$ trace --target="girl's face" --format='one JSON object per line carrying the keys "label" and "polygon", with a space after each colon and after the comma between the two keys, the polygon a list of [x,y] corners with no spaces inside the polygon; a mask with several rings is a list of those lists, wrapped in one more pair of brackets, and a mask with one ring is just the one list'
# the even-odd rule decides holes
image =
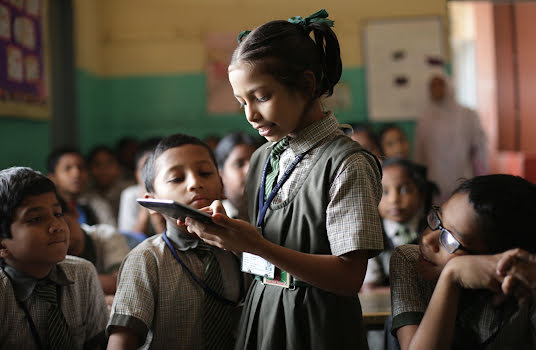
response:
{"label": "girl's face", "polygon": [[382,181],[383,193],[378,209],[382,218],[401,223],[405,223],[416,215],[422,203],[422,197],[417,187],[412,180],[407,174],[403,167],[399,165],[393,165],[383,169]]}
{"label": "girl's face", "polygon": [[[476,254],[484,254],[488,251],[487,247],[482,238],[479,227],[476,220],[476,215],[467,193],[456,193],[446,201],[438,211],[438,215],[441,222],[441,226],[450,232],[455,239],[465,248]],[[462,248],[450,254],[440,242],[440,229],[433,231],[428,227],[423,233],[420,244],[420,254],[417,269],[423,278],[434,281],[438,279],[441,272],[449,260],[457,256],[469,254]]]}
{"label": "girl's face", "polygon": [[288,88],[276,80],[271,75],[259,72],[256,68],[239,62],[229,67],[229,80],[232,86],[235,97],[245,111],[246,118],[253,128],[257,129],[260,135],[264,137],[269,141],[278,141],[288,135],[292,136],[315,120],[315,114],[305,112],[309,100],[305,95]]}
{"label": "girl's face", "polygon": [[381,140],[382,146],[383,151],[386,158],[390,158],[395,157],[405,159],[409,158],[409,144],[407,139],[403,133],[399,129],[395,128],[391,128],[384,133]]}
{"label": "girl's face", "polygon": [[255,147],[245,144],[241,144],[234,147],[225,161],[223,167],[220,171],[224,187],[225,195],[235,207],[240,208],[244,203],[244,193],[246,180],[251,156],[255,150]]}

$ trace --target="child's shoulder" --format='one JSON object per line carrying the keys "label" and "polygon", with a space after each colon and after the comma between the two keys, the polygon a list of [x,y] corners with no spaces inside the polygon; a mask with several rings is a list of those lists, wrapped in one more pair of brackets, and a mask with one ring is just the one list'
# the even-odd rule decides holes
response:
{"label": "child's shoulder", "polygon": [[87,277],[93,273],[96,277],[96,271],[94,265],[89,261],[85,259],[75,256],[67,255],[65,259],[57,264],[57,267],[61,269],[65,274],[67,278],[73,281],[82,277]]}

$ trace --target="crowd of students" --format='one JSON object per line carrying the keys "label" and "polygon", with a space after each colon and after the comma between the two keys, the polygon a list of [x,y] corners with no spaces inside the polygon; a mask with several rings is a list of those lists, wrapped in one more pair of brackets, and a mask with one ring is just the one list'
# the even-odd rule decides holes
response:
{"label": "crowd of students", "polygon": [[[376,139],[371,128],[357,124],[351,137],[346,136],[332,112],[323,110],[321,96],[330,96],[342,73],[339,43],[324,9],[306,18],[293,17],[286,21],[272,21],[241,34],[229,67],[229,82],[250,123],[269,143],[239,132],[224,137],[213,149],[194,136],[177,134],[138,143],[136,155],[122,164],[115,153],[105,147],[96,147],[86,160],[76,149],[61,148],[52,152],[47,161],[48,177],[28,168],[16,167],[0,170],[0,288],[4,299],[0,309],[0,347],[27,349],[133,349],[137,348],[232,349],[368,349],[358,294],[359,290],[390,287],[392,298],[392,333],[401,349],[496,348],[534,348],[536,344],[536,247],[530,219],[536,215],[536,185],[510,174],[469,177],[441,202],[438,188],[424,166],[411,161],[410,143],[401,127],[387,124]],[[178,220],[138,206],[135,200],[139,198],[171,199],[211,214],[212,224],[188,218]],[[133,176],[122,176],[122,166],[132,169]]]}

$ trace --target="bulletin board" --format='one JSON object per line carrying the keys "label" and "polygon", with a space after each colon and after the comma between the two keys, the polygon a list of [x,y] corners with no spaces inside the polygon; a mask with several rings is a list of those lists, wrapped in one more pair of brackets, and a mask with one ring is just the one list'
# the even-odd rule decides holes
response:
{"label": "bulletin board", "polygon": [[47,56],[48,52],[46,42],[46,0],[0,0],[0,115],[46,119],[50,117],[50,99],[47,78]]}
{"label": "bulletin board", "polygon": [[369,119],[377,121],[391,121],[415,119],[420,114],[428,100],[428,82],[433,73],[444,73],[444,43],[442,23],[439,17],[414,17],[406,18],[375,19],[365,22],[364,31],[363,49],[366,72],[367,99]]}

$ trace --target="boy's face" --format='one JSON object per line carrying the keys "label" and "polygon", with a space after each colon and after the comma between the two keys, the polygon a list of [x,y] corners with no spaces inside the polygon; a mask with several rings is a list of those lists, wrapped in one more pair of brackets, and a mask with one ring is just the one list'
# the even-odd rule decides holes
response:
{"label": "boy's face", "polygon": [[234,147],[225,161],[221,174],[222,179],[226,196],[235,207],[240,208],[244,202],[244,193],[246,180],[251,156],[255,150],[255,147],[245,144],[241,144]]}
{"label": "boy's face", "polygon": [[1,246],[0,250],[1,256],[8,264],[29,275],[39,278],[45,277],[53,265],[65,259],[69,243],[69,231],[63,216],[60,204],[55,193],[48,192],[40,195],[27,196],[16,210],[10,228],[12,238],[4,238],[0,240]]}
{"label": "boy's face", "polygon": [[415,184],[406,173],[402,166],[396,165],[387,167],[383,171],[383,176],[382,181],[383,193],[382,198],[378,207],[381,218],[388,219],[400,223],[404,223],[413,218],[419,209],[421,202],[421,196]]}
{"label": "boy's face", "polygon": [[93,159],[90,165],[90,170],[93,177],[98,187],[105,189],[113,185],[116,180],[120,177],[121,173],[120,167],[118,162],[115,157],[111,154],[105,151],[101,151],[96,154]]}
{"label": "boy's face", "polygon": [[388,130],[383,134],[382,139],[382,147],[384,154],[387,158],[397,157],[398,158],[407,159],[409,156],[409,144],[404,134],[400,130],[393,128]]}
{"label": "boy's face", "polygon": [[[485,254],[487,251],[487,247],[482,238],[479,227],[476,221],[476,214],[469,200],[467,193],[455,193],[448,201],[444,203],[439,211],[439,216],[442,226],[453,234],[454,238],[464,247],[478,254]],[[417,270],[425,279],[434,281],[438,279],[441,272],[449,260],[457,256],[469,254],[462,249],[456,250],[452,255],[442,246],[439,240],[440,230],[432,231],[429,227],[423,233],[420,244],[420,254],[417,266]]]}
{"label": "boy's face", "polygon": [[373,140],[366,131],[358,131],[353,133],[350,136],[351,139],[357,142],[364,148],[378,157],[380,156],[380,153],[378,148]]}
{"label": "boy's face", "polygon": [[[154,190],[152,197],[162,199],[170,199],[193,207],[197,209],[209,206],[213,201],[223,198],[223,186],[215,164],[206,148],[199,145],[187,144],[181,146],[169,149],[162,153],[155,161],[155,178],[153,186]],[[171,220],[175,224],[175,220]]]}
{"label": "boy's face", "polygon": [[56,166],[55,172],[49,176],[55,184],[59,193],[66,199],[71,199],[71,197],[79,195],[85,188],[88,182],[88,174],[85,162],[81,155],[74,153],[67,153],[61,157]]}

